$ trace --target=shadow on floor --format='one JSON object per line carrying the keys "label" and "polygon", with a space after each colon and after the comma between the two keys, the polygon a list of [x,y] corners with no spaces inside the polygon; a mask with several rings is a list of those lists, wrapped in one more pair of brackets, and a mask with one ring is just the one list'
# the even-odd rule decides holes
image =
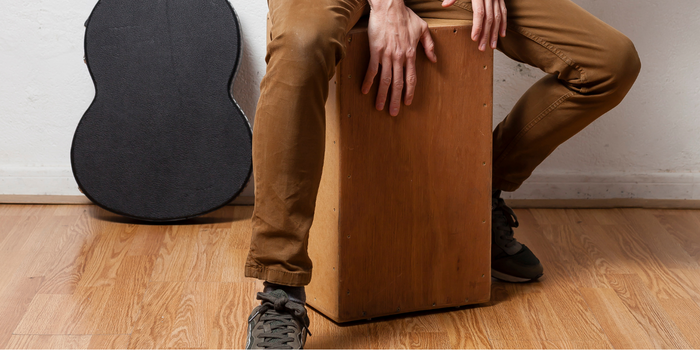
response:
{"label": "shadow on floor", "polygon": [[153,226],[186,225],[202,225],[234,222],[246,220],[250,220],[252,210],[252,206],[225,206],[210,213],[197,217],[184,220],[163,222],[154,222],[141,220],[123,216],[110,212],[102,208],[95,206],[95,210],[91,210],[91,216],[98,220],[115,223],[139,225]]}
{"label": "shadow on floor", "polygon": [[[306,306],[308,307],[335,325],[341,327],[345,327],[370,324],[372,323],[390,321],[405,318],[417,317],[451,312],[457,310],[474,309],[474,308],[494,306],[502,302],[506,301],[515,296],[510,294],[506,289],[505,286],[511,283],[501,281],[494,278],[493,277],[491,287],[491,300],[486,303],[444,308],[431,310],[418,311],[393,315],[378,317],[366,320],[361,320],[342,323],[337,323],[323,314],[318,310],[309,305]],[[540,280],[536,281],[526,283],[532,285],[539,284]],[[543,280],[544,276],[540,279]]]}

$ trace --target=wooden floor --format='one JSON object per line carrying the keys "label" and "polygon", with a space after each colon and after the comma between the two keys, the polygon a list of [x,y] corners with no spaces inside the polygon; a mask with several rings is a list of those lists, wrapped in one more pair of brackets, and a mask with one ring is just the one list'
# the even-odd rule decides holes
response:
{"label": "wooden floor", "polygon": [[[91,206],[0,205],[0,347],[19,348],[227,348],[244,346],[246,318],[256,303],[254,296],[261,284],[243,277],[242,269],[249,242],[251,207],[227,207],[203,218],[177,226],[140,225]],[[478,306],[411,315],[338,326],[311,310],[312,334],[306,345],[311,348],[700,348],[700,211],[628,209],[545,210],[516,210],[521,224],[515,235],[535,251],[545,266],[545,275],[540,282],[528,284],[493,283],[491,303]]]}

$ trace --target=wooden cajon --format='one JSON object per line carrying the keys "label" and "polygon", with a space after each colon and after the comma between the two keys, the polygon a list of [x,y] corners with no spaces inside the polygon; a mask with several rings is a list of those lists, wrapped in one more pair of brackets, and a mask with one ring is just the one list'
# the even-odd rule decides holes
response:
{"label": "wooden cajon", "polygon": [[491,51],[481,52],[470,38],[471,21],[429,21],[431,35],[436,44],[437,64],[429,62],[419,46],[417,64],[418,84],[413,105],[403,106],[398,117],[391,117],[388,112],[374,109],[378,79],[368,95],[361,94],[361,86],[369,61],[369,51],[366,25],[357,25],[347,36],[347,55],[338,66],[330,87],[327,114],[325,160],[313,225],[310,234],[309,251],[314,264],[312,281],[307,290],[308,304],[336,322],[343,322],[408,312],[487,302],[490,296],[490,259],[493,55]]}

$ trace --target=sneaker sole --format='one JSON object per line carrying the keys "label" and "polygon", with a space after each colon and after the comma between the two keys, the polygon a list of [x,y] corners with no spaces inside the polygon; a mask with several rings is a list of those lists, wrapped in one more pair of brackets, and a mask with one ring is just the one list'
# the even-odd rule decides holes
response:
{"label": "sneaker sole", "polygon": [[542,276],[544,274],[541,274],[533,278],[525,278],[513,276],[492,269],[491,272],[491,276],[504,281],[508,282],[519,283],[528,282],[536,280]]}

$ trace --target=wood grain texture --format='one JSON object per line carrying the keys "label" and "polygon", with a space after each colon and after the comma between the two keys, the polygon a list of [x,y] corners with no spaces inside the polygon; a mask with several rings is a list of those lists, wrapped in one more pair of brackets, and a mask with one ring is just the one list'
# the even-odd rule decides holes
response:
{"label": "wood grain texture", "polygon": [[[599,341],[607,339],[605,334],[580,293],[572,279],[567,265],[561,257],[561,251],[547,239],[547,230],[558,230],[562,225],[546,225],[538,215],[526,211],[518,214],[522,227],[518,229],[522,242],[534,251],[545,267],[545,278],[537,283],[521,285],[503,285],[504,289],[510,294],[523,298],[523,302],[519,303],[510,297],[507,302],[516,305],[522,309],[519,315],[519,330],[523,335],[522,340],[554,340]],[[561,212],[552,221],[566,217],[578,217],[579,213]],[[558,323],[561,331],[551,332],[546,331],[556,326],[546,326],[546,322]],[[501,332],[500,336],[492,335],[490,339],[507,339],[507,334]],[[543,309],[552,314],[551,320],[541,310]],[[503,308],[499,303],[494,309]]]}
{"label": "wood grain texture", "polygon": [[653,348],[654,344],[644,329],[636,320],[631,312],[625,305],[614,290],[610,288],[582,288],[581,291],[590,308],[605,331],[612,346],[619,349],[636,348]]}
{"label": "wood grain texture", "polygon": [[14,330],[24,317],[31,302],[43,282],[43,278],[29,278],[19,281],[13,281],[12,284],[5,282],[7,287],[4,293],[0,294],[0,314],[2,317],[0,320],[0,347],[10,346],[8,344]]}
{"label": "wood grain texture", "polygon": [[128,334],[109,334],[107,335],[101,334],[97,335],[92,335],[88,347],[90,349],[126,349],[129,343],[130,337]]}
{"label": "wood grain texture", "polygon": [[488,338],[488,333],[484,324],[481,320],[476,306],[463,309],[446,312],[442,312],[437,315],[437,320],[436,324],[442,324],[441,330],[446,328],[450,342],[450,348],[460,348],[483,349],[492,348]]}
{"label": "wood grain texture", "polygon": [[[39,208],[30,209],[26,214],[19,217],[20,221],[8,232],[5,238],[0,244],[0,264],[3,268],[0,271],[0,281],[11,281],[15,279],[22,279],[23,275],[31,261],[23,258],[28,252],[34,252],[40,249],[43,240],[46,234],[50,234],[51,229],[64,218],[52,215],[55,207],[47,207],[39,206]],[[0,286],[0,292],[1,292],[11,283]],[[48,211],[46,215],[37,215],[44,210]],[[31,258],[35,258],[34,253]]]}
{"label": "wood grain texture", "polygon": [[693,211],[685,210],[657,210],[652,212],[654,216],[661,224],[665,230],[682,249],[697,262],[700,264],[700,235],[698,229],[700,226],[700,217],[695,215]]}
{"label": "wood grain texture", "polygon": [[609,275],[608,278],[610,284],[627,308],[631,311],[638,323],[642,325],[654,343],[654,346],[664,348],[689,348],[690,346],[676,325],[654,297],[650,291],[646,288],[638,276],[634,275]]}
{"label": "wood grain texture", "polygon": [[314,263],[313,278],[307,289],[309,294],[314,296],[308,300],[310,305],[329,317],[338,317],[340,298],[340,272],[339,249],[342,239],[339,229],[340,201],[340,119],[341,113],[338,102],[338,74],[336,74],[329,83],[329,98],[326,105],[326,132],[324,166],[317,197],[314,221],[310,230],[309,249],[309,255]]}
{"label": "wood grain texture", "polygon": [[650,249],[659,260],[668,268],[696,268],[700,267],[695,259],[691,257],[678,240],[674,239],[673,235],[669,234],[662,223],[658,220],[653,211],[640,209],[629,209],[625,214],[628,224],[648,245]]}
{"label": "wood grain texture", "polygon": [[492,60],[492,52],[480,52],[469,38],[470,21],[428,21],[438,56],[444,58],[439,65],[431,63],[420,53],[416,63],[419,83],[412,106],[403,106],[399,117],[392,117],[385,111],[378,111],[373,107],[378,84],[367,95],[361,94],[361,84],[369,59],[367,32],[365,26],[356,26],[347,36],[347,54],[337,68],[327,109],[327,135],[324,171],[314,223],[310,236],[317,241],[310,244],[310,252],[320,269],[309,289],[316,295],[308,303],[336,321],[342,322],[408,312],[484,302],[488,300],[490,279],[489,258],[490,231]]}
{"label": "wood grain texture", "polygon": [[91,335],[13,335],[10,340],[7,346],[8,348],[41,349],[88,349],[91,341]]}
{"label": "wood grain texture", "polygon": [[684,289],[693,300],[700,305],[700,269],[670,269],[669,271],[671,272],[678,283],[682,285]]}
{"label": "wood grain texture", "polygon": [[81,269],[84,263],[82,259],[85,255],[81,254],[81,250],[91,246],[96,235],[91,235],[85,226],[89,220],[88,209],[76,208],[80,214],[77,218],[66,220],[56,234],[48,238],[26,275],[30,277],[35,276],[42,276],[45,280],[39,293],[46,294],[72,294],[75,290],[80,279]]}
{"label": "wood grain texture", "polygon": [[[8,229],[0,239],[2,265],[0,287],[0,348],[243,348],[247,317],[256,304],[255,293],[261,289],[261,282],[243,278],[243,265],[249,243],[251,207],[227,207],[199,219],[168,226],[146,225],[114,216],[94,206],[46,206],[0,205],[0,227]],[[515,235],[535,252],[545,265],[545,276],[538,282],[521,285],[492,281],[490,302],[462,308],[444,308],[339,325],[310,308],[312,334],[306,348],[700,348],[700,268],[696,268],[696,235],[700,233],[700,211],[605,209],[576,210],[518,209],[517,214],[521,225]],[[661,245],[653,234],[658,233],[674,242]],[[187,264],[176,262],[176,256]]]}
{"label": "wood grain texture", "polygon": [[683,335],[692,348],[700,348],[700,306],[693,301],[688,299],[682,299],[678,300],[660,300],[659,303],[667,314]]}
{"label": "wood grain texture", "polygon": [[601,341],[529,341],[507,340],[493,340],[492,343],[494,349],[610,349],[612,348],[609,343]]}

